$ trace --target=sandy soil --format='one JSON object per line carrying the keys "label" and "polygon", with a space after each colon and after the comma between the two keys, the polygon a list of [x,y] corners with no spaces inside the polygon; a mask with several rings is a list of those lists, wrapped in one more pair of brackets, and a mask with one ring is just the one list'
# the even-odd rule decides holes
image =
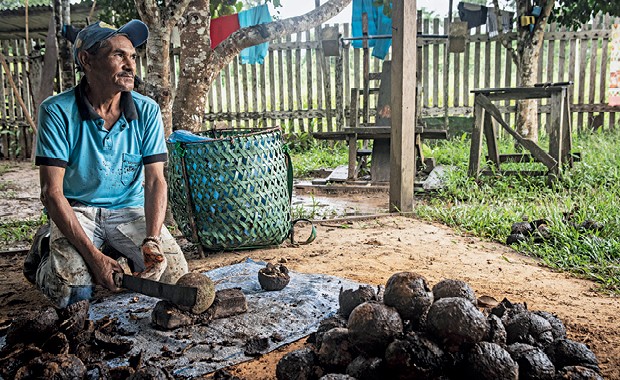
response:
{"label": "sandy soil", "polygon": [[[444,226],[422,222],[411,218],[388,216],[382,218],[353,221],[329,221],[318,225],[318,239],[310,245],[297,247],[284,245],[280,248],[215,254],[203,259],[198,259],[188,254],[191,271],[202,271],[238,262],[246,257],[268,261],[283,261],[291,269],[299,272],[331,274],[374,285],[383,284],[393,273],[401,271],[415,271],[425,276],[431,285],[445,278],[461,279],[468,282],[479,295],[488,295],[500,300],[505,297],[514,302],[527,302],[529,309],[550,311],[557,314],[567,326],[569,337],[587,344],[597,354],[605,379],[620,379],[620,306],[617,298],[596,293],[594,283],[551,271],[535,260],[522,256],[506,246],[459,234]],[[45,300],[21,275],[22,254],[4,254],[0,254],[0,327],[5,326],[23,310],[39,308]],[[15,213],[23,216],[34,210],[33,218],[38,215],[41,207],[35,201],[38,197],[37,173],[27,164],[17,165],[17,170],[0,176],[0,222],[6,221],[7,214]],[[229,368],[230,372],[244,379],[275,379],[275,368],[278,360],[287,352],[305,344],[302,340],[254,360]],[[22,195],[17,199],[7,198],[7,191]],[[354,196],[358,201],[368,195],[360,194]],[[2,186],[11,180],[9,186]]]}

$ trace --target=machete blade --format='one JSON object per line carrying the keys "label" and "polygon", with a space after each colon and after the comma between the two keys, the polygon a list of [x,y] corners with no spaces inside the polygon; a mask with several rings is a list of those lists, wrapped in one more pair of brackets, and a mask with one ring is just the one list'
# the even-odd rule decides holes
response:
{"label": "machete blade", "polygon": [[152,280],[137,277],[125,274],[118,274],[123,277],[119,286],[148,296],[154,297],[168,301],[178,305],[187,306],[191,307],[195,305],[197,293],[197,289],[194,287],[190,287],[178,285],[174,285]]}

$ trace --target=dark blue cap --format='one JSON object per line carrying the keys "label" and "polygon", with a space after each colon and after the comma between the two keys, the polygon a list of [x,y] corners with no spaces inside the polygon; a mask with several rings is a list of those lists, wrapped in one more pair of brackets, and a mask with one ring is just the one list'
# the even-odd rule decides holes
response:
{"label": "dark blue cap", "polygon": [[92,47],[97,43],[112,37],[118,34],[125,34],[131,42],[134,47],[138,47],[147,41],[149,33],[148,26],[141,21],[134,19],[117,29],[117,28],[104,22],[100,21],[87,26],[78,33],[73,46],[73,53],[76,64],[81,68],[78,58],[78,52],[87,50]]}

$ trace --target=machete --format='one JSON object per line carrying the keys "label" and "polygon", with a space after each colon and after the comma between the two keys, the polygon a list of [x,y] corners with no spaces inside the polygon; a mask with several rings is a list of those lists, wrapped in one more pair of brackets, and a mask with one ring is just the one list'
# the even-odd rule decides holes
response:
{"label": "machete", "polygon": [[165,300],[177,305],[192,307],[196,304],[197,289],[194,287],[190,287],[178,285],[174,285],[121,273],[115,273],[114,278],[115,284],[120,287],[140,293],[149,296]]}

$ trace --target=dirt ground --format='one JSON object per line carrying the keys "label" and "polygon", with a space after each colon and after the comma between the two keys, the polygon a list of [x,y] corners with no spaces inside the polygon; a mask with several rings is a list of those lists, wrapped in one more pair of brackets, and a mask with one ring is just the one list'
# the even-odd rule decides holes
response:
{"label": "dirt ground", "polygon": [[[308,246],[283,246],[279,248],[215,254],[201,260],[188,254],[191,271],[203,271],[238,262],[248,257],[257,260],[286,262],[289,269],[300,272],[330,274],[373,285],[384,284],[393,273],[401,271],[412,271],[425,275],[431,286],[442,279],[451,278],[467,281],[479,296],[488,295],[500,300],[505,297],[514,302],[526,302],[529,309],[550,311],[557,314],[566,324],[570,338],[587,344],[597,354],[605,379],[620,379],[620,303],[617,298],[596,293],[594,283],[551,271],[535,260],[521,255],[506,246],[459,234],[444,226],[396,216],[386,216],[381,218],[352,221],[328,221],[318,225],[318,238]],[[0,258],[0,328],[9,324],[11,319],[23,310],[40,308],[45,299],[20,275],[23,254],[1,253]],[[38,173],[28,164],[20,164],[12,171],[0,176],[0,223],[13,219],[37,216],[41,208],[38,202]],[[243,379],[275,379],[275,368],[278,361],[285,353],[304,344],[304,339],[256,359],[227,369]],[[387,194],[384,201],[377,195],[371,195],[371,202],[379,200],[387,205]],[[360,194],[353,196],[360,203],[370,195]]]}

